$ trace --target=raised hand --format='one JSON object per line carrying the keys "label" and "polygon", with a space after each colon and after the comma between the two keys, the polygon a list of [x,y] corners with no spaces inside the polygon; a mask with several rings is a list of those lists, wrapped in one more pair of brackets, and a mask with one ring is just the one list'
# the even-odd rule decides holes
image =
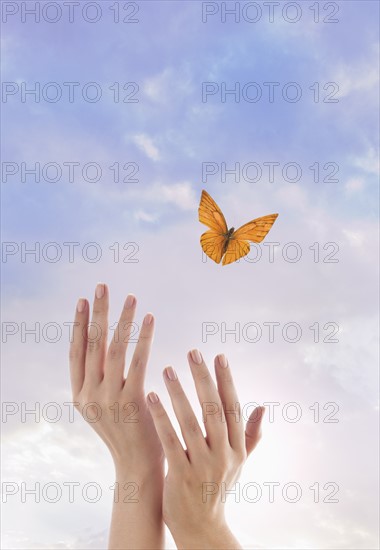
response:
{"label": "raised hand", "polygon": [[219,355],[215,360],[216,386],[198,350],[194,350],[187,355],[202,409],[206,432],[204,436],[191,406],[173,368],[168,366],[164,371],[164,378],[187,449],[184,449],[158,396],[153,392],[149,394],[147,400],[151,414],[168,461],[168,473],[165,480],[163,500],[163,517],[180,549],[230,549],[241,548],[229,529],[225,521],[223,492],[235,482],[248,455],[253,451],[261,436],[261,424],[264,408],[259,406],[252,412],[245,430],[236,392],[228,363],[224,355]]}
{"label": "raised hand", "polygon": [[81,298],[78,302],[76,310],[72,344],[70,350],[70,367],[73,398],[76,407],[108,446],[114,461],[116,474],[115,497],[110,537],[110,548],[121,549],[163,548],[162,495],[164,454],[147,406],[144,391],[144,381],[154,330],[154,317],[149,312],[144,318],[126,378],[124,378],[125,356],[133,325],[136,307],[136,297],[129,295],[124,304],[118,325],[109,347],[107,343],[108,327],[109,293],[106,284],[98,284],[95,293],[91,323],[89,325],[90,311],[88,300]]}

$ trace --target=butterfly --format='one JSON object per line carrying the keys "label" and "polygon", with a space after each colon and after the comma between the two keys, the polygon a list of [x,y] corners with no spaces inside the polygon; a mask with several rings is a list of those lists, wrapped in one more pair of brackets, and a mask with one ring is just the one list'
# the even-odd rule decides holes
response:
{"label": "butterfly", "polygon": [[249,241],[256,243],[261,242],[265,237],[271,228],[279,214],[272,214],[252,220],[236,230],[232,227],[228,229],[226,221],[222,212],[216,203],[207,192],[203,189],[198,211],[199,213],[199,221],[210,228],[210,229],[201,235],[200,241],[202,248],[206,255],[219,264],[222,260],[222,265],[226,265],[231,263],[248,254],[250,250],[250,246]]}

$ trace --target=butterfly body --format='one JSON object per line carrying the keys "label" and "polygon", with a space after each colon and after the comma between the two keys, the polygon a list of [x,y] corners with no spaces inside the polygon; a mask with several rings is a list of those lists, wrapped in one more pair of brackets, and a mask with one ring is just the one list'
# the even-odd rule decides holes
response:
{"label": "butterfly body", "polygon": [[223,234],[223,235],[225,238],[225,240],[223,244],[223,255],[227,251],[228,245],[230,241],[235,230],[233,227],[229,229],[227,233]]}
{"label": "butterfly body", "polygon": [[250,242],[258,243],[262,241],[271,228],[278,215],[279,214],[272,214],[251,221],[236,230],[232,227],[228,229],[226,221],[222,212],[218,206],[209,194],[203,190],[199,207],[199,221],[211,229],[202,234],[200,241],[203,251],[218,264],[222,261],[222,266],[231,263],[248,254],[250,250]]}

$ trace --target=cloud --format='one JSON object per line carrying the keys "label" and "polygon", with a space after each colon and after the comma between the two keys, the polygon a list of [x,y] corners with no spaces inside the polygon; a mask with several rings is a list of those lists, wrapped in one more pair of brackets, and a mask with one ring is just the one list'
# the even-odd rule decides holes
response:
{"label": "cloud", "polygon": [[341,65],[336,68],[335,79],[334,81],[339,84],[339,96],[344,97],[357,92],[374,92],[378,89],[379,81],[379,74],[377,64],[375,60],[378,54],[374,53],[371,62],[352,65]]}
{"label": "cloud", "polygon": [[370,174],[379,175],[379,154],[377,150],[373,147],[369,147],[365,154],[366,155],[359,156],[354,159],[354,165],[360,168],[364,171]]}
{"label": "cloud", "polygon": [[195,196],[195,192],[190,183],[183,182],[172,185],[167,185],[163,184],[153,188],[153,193],[157,198],[159,200],[174,204],[183,210],[193,210],[197,205],[197,201]]}
{"label": "cloud", "polygon": [[[157,220],[165,210],[165,208],[175,206],[176,211],[189,211],[196,210],[198,203],[198,194],[192,184],[186,181],[179,182],[165,183],[161,181],[157,181],[149,185],[132,187],[119,189],[115,187],[109,189],[105,197],[102,187],[92,186],[87,193],[91,193],[92,200],[98,201],[103,204],[107,203],[111,205],[117,203],[126,204],[125,215],[129,216],[131,209],[130,205],[133,204],[135,211],[134,215],[135,219],[149,222],[153,222]],[[150,211],[146,211],[149,205]]]}
{"label": "cloud", "polygon": [[138,210],[134,215],[136,220],[145,222],[149,223],[153,223],[157,221],[157,215],[153,215],[143,210]]}
{"label": "cloud", "polygon": [[358,231],[352,231],[347,229],[343,229],[342,231],[350,245],[353,246],[358,247],[362,246],[365,241],[365,236],[362,232]]}
{"label": "cloud", "polygon": [[162,72],[154,76],[148,78],[144,81],[143,86],[143,91],[151,100],[161,102],[167,95],[168,88],[173,85],[173,73],[171,69],[165,68]]}
{"label": "cloud", "polygon": [[150,137],[145,134],[138,134],[133,136],[133,140],[136,144],[144,153],[147,157],[154,161],[160,160],[161,156],[159,150]]}
{"label": "cloud", "polygon": [[142,91],[149,100],[161,106],[166,106],[172,109],[174,102],[182,102],[190,95],[194,92],[195,86],[191,67],[186,63],[180,63],[175,67],[167,67],[159,73],[145,79],[142,85]]}
{"label": "cloud", "polygon": [[345,189],[348,194],[352,194],[361,192],[364,189],[365,183],[364,179],[360,178],[350,178],[345,184]]}

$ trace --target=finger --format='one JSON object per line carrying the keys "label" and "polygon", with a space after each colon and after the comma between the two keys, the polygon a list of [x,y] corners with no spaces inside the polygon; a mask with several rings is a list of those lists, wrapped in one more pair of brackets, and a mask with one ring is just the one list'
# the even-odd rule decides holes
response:
{"label": "finger", "polygon": [[133,323],[136,307],[136,298],[132,295],[128,295],[125,301],[123,309],[118,323],[108,350],[105,368],[105,377],[117,387],[121,388],[124,378],[125,356],[130,337],[133,327]]}
{"label": "finger", "polygon": [[71,340],[69,357],[70,363],[70,370],[71,384],[73,396],[76,396],[80,391],[83,385],[85,374],[85,362],[87,342],[87,328],[89,316],[89,305],[86,299],[80,298],[77,304],[75,316],[72,341]]}
{"label": "finger", "polygon": [[228,436],[226,422],[222,402],[215,384],[205,364],[201,354],[198,350],[192,350],[188,355],[188,359],[195,384],[198,397],[202,407],[203,418],[207,435],[207,440],[211,448],[218,448],[222,444],[228,443]]}
{"label": "finger", "polygon": [[185,443],[187,448],[190,461],[199,453],[201,449],[206,449],[207,445],[200,426],[186,395],[179,381],[175,370],[171,367],[164,368],[164,378],[176,416],[178,420]]}
{"label": "finger", "polygon": [[228,362],[223,353],[215,358],[215,369],[218,391],[222,401],[227,424],[228,436],[231,447],[237,450],[243,450],[245,445],[244,428],[240,405]]}
{"label": "finger", "polygon": [[157,395],[153,391],[147,395],[147,402],[158,436],[160,440],[170,468],[181,464],[185,465],[188,461],[186,454],[176,433],[166,412]]}
{"label": "finger", "polygon": [[153,315],[149,313],[145,315],[141,328],[138,341],[132,358],[131,364],[129,369],[125,386],[127,386],[131,383],[133,387],[143,389],[147,364],[153,339],[155,322]]}
{"label": "finger", "polygon": [[252,452],[257,445],[260,440],[262,435],[261,431],[261,427],[263,416],[265,411],[265,407],[257,407],[251,414],[247,422],[245,433],[246,446],[247,456]]}
{"label": "finger", "polygon": [[93,312],[91,322],[89,326],[87,347],[85,368],[86,372],[86,379],[93,383],[99,383],[102,379],[104,374],[103,370],[106,356],[108,324],[108,311],[109,295],[107,285],[99,283],[96,288],[93,307]]}

